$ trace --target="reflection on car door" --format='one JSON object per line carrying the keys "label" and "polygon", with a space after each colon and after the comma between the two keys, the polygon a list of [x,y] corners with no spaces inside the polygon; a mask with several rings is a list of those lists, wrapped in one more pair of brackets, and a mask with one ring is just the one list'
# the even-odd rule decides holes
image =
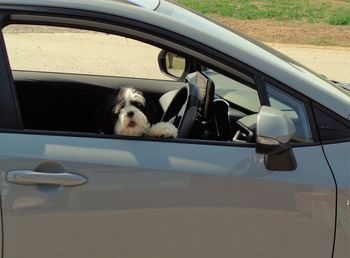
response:
{"label": "reflection on car door", "polygon": [[[48,258],[59,257],[72,258],[121,257],[125,258],[156,257],[211,257],[330,257],[333,243],[335,190],[333,180],[324,158],[320,147],[293,148],[299,168],[295,171],[283,172],[270,172],[265,169],[262,156],[256,154],[253,146],[229,146],[136,140],[0,133],[0,155],[1,187],[4,233],[4,257]],[[80,175],[87,179],[87,183],[75,186],[27,185],[11,183],[5,178],[10,171],[34,170],[41,164],[42,168],[49,162],[60,165],[66,171]]]}

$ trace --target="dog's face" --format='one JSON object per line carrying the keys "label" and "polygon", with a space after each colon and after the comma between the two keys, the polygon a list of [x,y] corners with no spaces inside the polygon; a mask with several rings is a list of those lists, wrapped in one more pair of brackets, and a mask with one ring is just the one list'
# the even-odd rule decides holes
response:
{"label": "dog's face", "polygon": [[115,114],[114,127],[114,132],[116,135],[137,136],[142,136],[145,132],[146,129],[150,127],[150,123],[148,117],[148,111],[146,107],[146,101],[142,93],[132,88],[122,88],[119,92],[116,98],[116,103],[113,109],[113,113]]}

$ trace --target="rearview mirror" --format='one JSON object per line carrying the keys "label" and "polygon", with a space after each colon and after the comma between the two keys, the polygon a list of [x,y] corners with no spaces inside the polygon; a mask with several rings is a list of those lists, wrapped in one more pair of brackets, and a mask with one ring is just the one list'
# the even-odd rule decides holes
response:
{"label": "rearview mirror", "polygon": [[262,106],[257,117],[256,138],[256,152],[260,154],[265,154],[265,165],[268,170],[296,170],[296,163],[292,149],[289,143],[290,139],[294,135],[296,130],[292,120],[281,111],[267,106]]}
{"label": "rearview mirror", "polygon": [[162,73],[171,78],[180,81],[184,80],[187,74],[188,66],[188,64],[187,59],[177,54],[164,50],[162,50],[159,55],[158,57],[158,61],[159,67]]}

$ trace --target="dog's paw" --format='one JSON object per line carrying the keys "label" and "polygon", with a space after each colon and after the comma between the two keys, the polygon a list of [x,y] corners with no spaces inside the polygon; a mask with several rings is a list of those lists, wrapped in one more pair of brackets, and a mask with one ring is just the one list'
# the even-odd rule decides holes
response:
{"label": "dog's paw", "polygon": [[176,138],[178,133],[178,129],[171,123],[165,122],[160,122],[152,126],[146,131],[146,135],[151,137],[170,138]]}

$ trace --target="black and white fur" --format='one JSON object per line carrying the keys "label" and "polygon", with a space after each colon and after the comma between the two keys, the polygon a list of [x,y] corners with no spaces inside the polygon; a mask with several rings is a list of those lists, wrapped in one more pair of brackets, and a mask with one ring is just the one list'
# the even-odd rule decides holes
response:
{"label": "black and white fur", "polygon": [[173,124],[166,122],[155,123],[154,112],[154,106],[151,101],[146,99],[142,93],[132,88],[122,88],[117,94],[113,94],[108,101],[102,105],[98,113],[99,127],[100,133],[130,136],[144,136],[153,137],[172,138],[176,138],[177,134],[177,129]]}

